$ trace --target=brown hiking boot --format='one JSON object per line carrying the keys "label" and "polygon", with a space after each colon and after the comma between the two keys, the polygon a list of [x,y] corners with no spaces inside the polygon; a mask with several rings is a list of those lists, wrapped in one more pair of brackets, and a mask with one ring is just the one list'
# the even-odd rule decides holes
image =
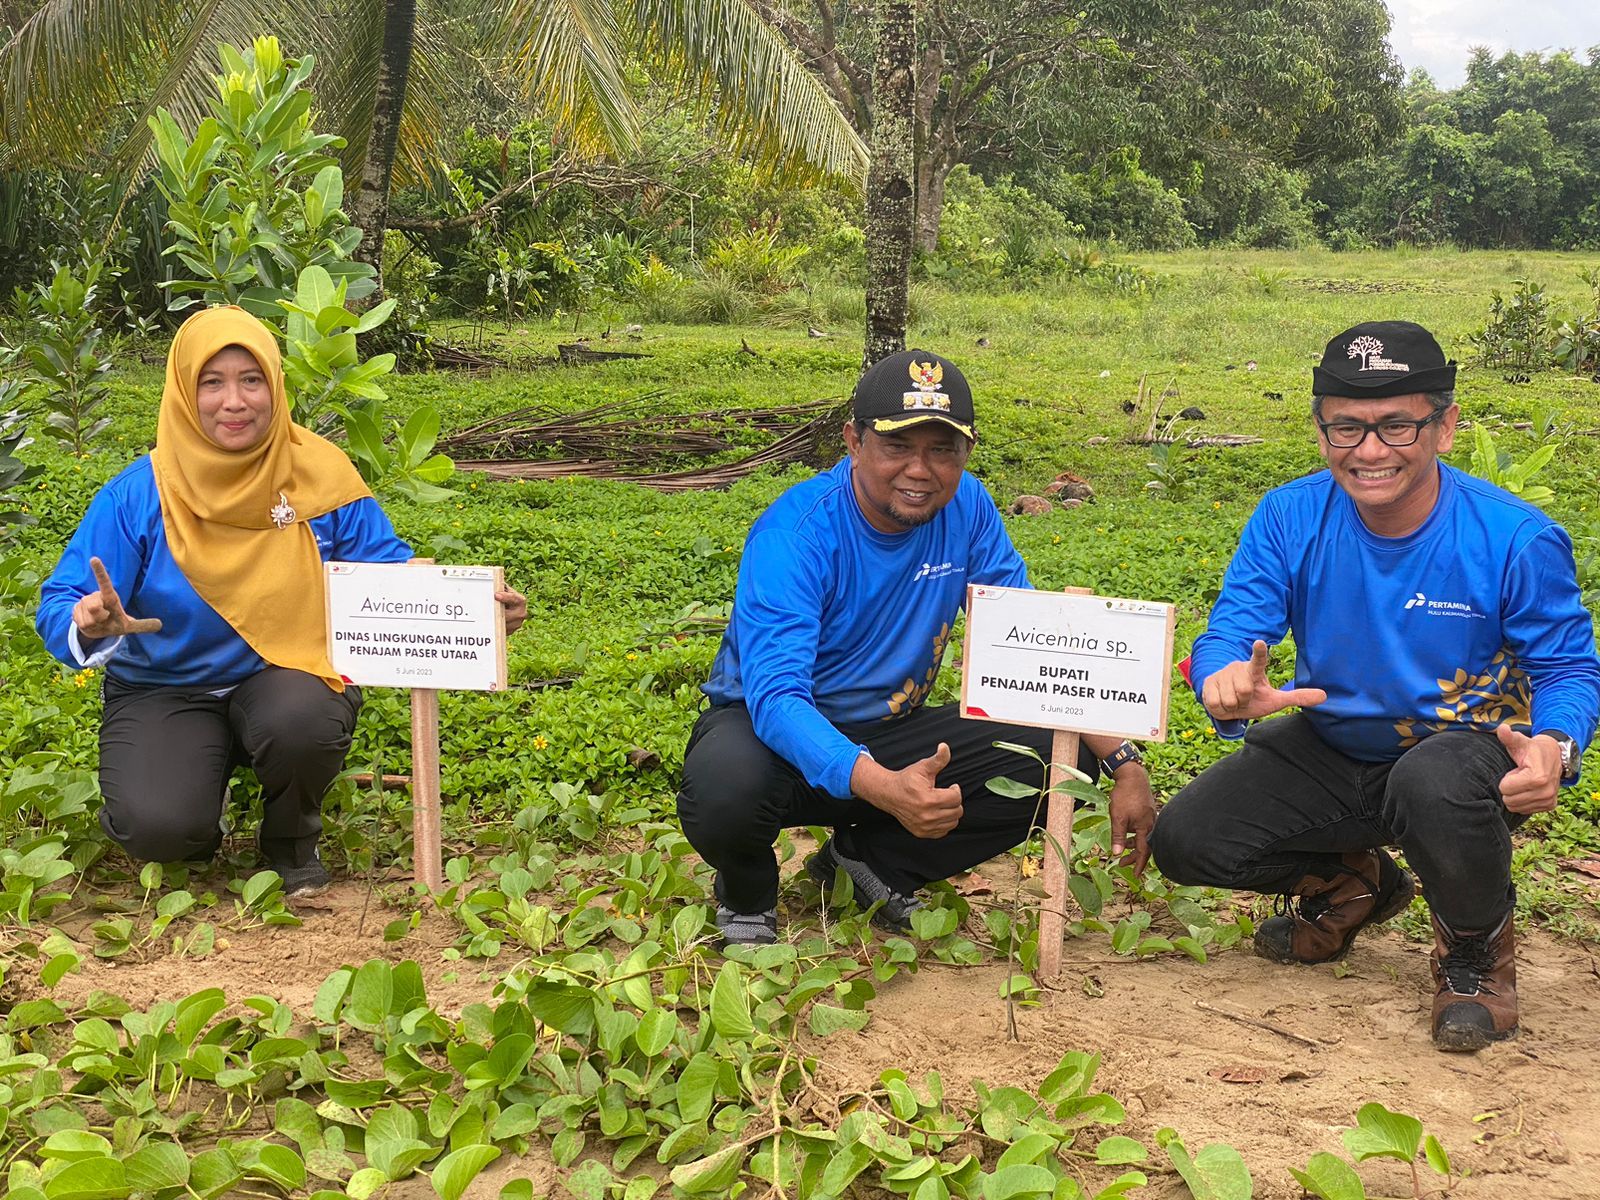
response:
{"label": "brown hiking boot", "polygon": [[1515,973],[1515,942],[1512,916],[1509,912],[1495,929],[1486,933],[1452,931],[1434,915],[1435,947],[1430,960],[1436,992],[1432,1008],[1432,1037],[1437,1048],[1447,1052],[1475,1052],[1493,1042],[1514,1036],[1519,1028]]}
{"label": "brown hiking boot", "polygon": [[1279,914],[1261,923],[1254,936],[1255,954],[1279,962],[1320,963],[1343,959],[1360,929],[1387,920],[1406,909],[1415,893],[1415,885],[1410,875],[1400,869],[1383,849],[1345,853],[1327,878],[1315,873],[1304,876],[1283,899]]}

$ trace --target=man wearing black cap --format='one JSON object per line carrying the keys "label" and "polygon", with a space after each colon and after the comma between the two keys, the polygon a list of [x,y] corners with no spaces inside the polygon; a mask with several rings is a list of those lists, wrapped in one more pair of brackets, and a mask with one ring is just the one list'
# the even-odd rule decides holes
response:
{"label": "man wearing black cap", "polygon": [[[1155,862],[1174,881],[1280,894],[1285,905],[1256,931],[1256,953],[1281,962],[1317,963],[1343,958],[1359,929],[1399,914],[1414,896],[1415,884],[1384,849],[1398,844],[1422,886],[1434,927],[1432,1035],[1440,1049],[1471,1052],[1517,1031],[1510,832],[1531,813],[1553,809],[1561,783],[1573,784],[1600,707],[1600,676],[1591,621],[1580,600],[1570,539],[1538,508],[1439,462],[1456,433],[1455,370],[1429,332],[1410,322],[1374,322],[1336,336],[1314,374],[1312,412],[1327,470],[1269,491],[1247,524],[1204,633],[1194,645],[1190,678],[1219,732],[1245,744],[1196,778],[1164,807],[1153,835]],[[1268,649],[1289,631],[1295,639],[1294,687],[1277,689],[1267,677]],[[1269,721],[1258,720],[1297,705],[1303,712]]]}
{"label": "man wearing black cap", "polygon": [[[920,885],[963,871],[1026,840],[1036,802],[988,793],[984,782],[1001,774],[1037,784],[1037,764],[992,743],[1011,740],[1049,756],[1050,731],[961,720],[956,706],[925,708],[969,584],[1028,586],[1027,572],[988,493],[964,469],[975,439],[971,388],[953,363],[927,351],[891,354],[867,370],[857,384],[844,439],[848,454],[834,469],[789,489],[758,518],[746,541],[730,623],[704,690],[712,703],[691,734],[677,807],[687,838],[716,872],[717,923],[727,944],[775,941],[778,871],[771,845],[782,828],[813,824],[833,827],[833,835],[806,866],[824,887],[844,872],[880,927],[905,932]],[[1115,853],[1128,845],[1142,871],[1153,812],[1148,778],[1134,748],[1113,738],[1084,736],[1079,768],[1092,775],[1103,764],[1114,780],[1110,804]]]}

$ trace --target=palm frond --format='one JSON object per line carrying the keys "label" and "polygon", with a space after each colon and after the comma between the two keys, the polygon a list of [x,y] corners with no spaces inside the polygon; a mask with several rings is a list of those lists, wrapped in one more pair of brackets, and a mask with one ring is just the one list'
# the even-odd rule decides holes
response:
{"label": "palm frond", "polygon": [[17,162],[81,162],[95,155],[99,135],[109,131],[124,137],[115,157],[128,166],[146,155],[150,139],[145,119],[159,107],[168,108],[183,128],[191,129],[203,119],[214,90],[210,77],[217,70],[215,47],[223,41],[246,47],[256,35],[279,32],[290,55],[307,48],[295,44],[295,31],[316,27],[314,0],[48,0],[0,51],[0,134]]}
{"label": "palm frond", "polygon": [[689,80],[711,106],[719,129],[736,151],[757,155],[790,177],[818,173],[864,182],[868,151],[848,121],[781,34],[763,20],[746,0],[633,0],[632,14],[641,51]]}
{"label": "palm frond", "polygon": [[612,6],[607,0],[501,0],[496,18],[486,26],[486,46],[498,49],[493,61],[510,72],[525,96],[539,105],[542,114],[570,137],[580,150],[630,149],[638,144],[637,114],[617,57],[625,44]]}
{"label": "palm frond", "polygon": [[106,128],[109,116],[128,100],[133,80],[153,63],[165,63],[187,27],[215,4],[216,0],[47,0],[0,50],[0,137],[14,160],[26,163],[77,161],[84,155],[90,136]]}

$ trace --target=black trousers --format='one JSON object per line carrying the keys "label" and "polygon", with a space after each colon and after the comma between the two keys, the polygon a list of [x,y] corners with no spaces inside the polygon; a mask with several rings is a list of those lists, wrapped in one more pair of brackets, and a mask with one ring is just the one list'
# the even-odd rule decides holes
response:
{"label": "black trousers", "polygon": [[[1052,731],[960,718],[958,706],[922,707],[902,718],[837,727],[849,740],[867,746],[878,764],[895,771],[931,755],[942,741],[950,745],[951,761],[937,779],[938,786],[961,785],[964,814],[957,827],[940,839],[917,838],[889,814],[858,798],[841,800],[809,785],[797,769],[766,746],[755,733],[748,709],[741,703],[709,708],[697,721],[687,747],[678,811],[685,834],[696,850],[720,874],[720,901],[737,912],[754,913],[775,907],[779,878],[772,845],[781,829],[806,825],[830,826],[842,853],[865,862],[893,889],[908,894],[923,884],[962,872],[1023,842],[1028,835],[1038,798],[1008,799],[986,789],[985,781],[1003,775],[1038,787],[1044,770],[1030,758],[992,746],[997,740],[1025,744],[1049,760]],[[1098,772],[1098,759],[1082,747],[1078,767],[1092,777]]]}
{"label": "black trousers", "polygon": [[1505,809],[1498,782],[1514,765],[1493,734],[1467,729],[1432,734],[1391,763],[1366,763],[1348,757],[1324,743],[1303,713],[1256,722],[1247,732],[1243,747],[1207,769],[1176,794],[1159,813],[1152,839],[1152,855],[1163,874],[1173,882],[1284,894],[1313,869],[1335,861],[1345,852],[1400,845],[1435,914],[1451,928],[1472,931],[1493,929],[1515,900],[1510,878],[1511,832],[1524,818]]}
{"label": "black trousers", "polygon": [[210,858],[221,842],[220,820],[228,779],[235,766],[253,767],[263,789],[264,813],[258,841],[264,858],[274,865],[303,866],[312,858],[321,834],[321,798],[344,765],[361,703],[360,691],[352,686],[337,694],[311,674],[270,665],[220,697],[198,687],[135,687],[106,676],[100,742],[101,826],[134,859],[161,862]]}

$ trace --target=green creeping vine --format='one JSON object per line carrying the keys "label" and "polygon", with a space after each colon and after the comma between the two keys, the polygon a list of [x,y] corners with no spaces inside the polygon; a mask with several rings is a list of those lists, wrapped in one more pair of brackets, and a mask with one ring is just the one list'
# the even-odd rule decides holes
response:
{"label": "green creeping vine", "polygon": [[[1100,1056],[1069,1051],[1036,1090],[972,1083],[972,1101],[952,1103],[936,1070],[915,1085],[901,1070],[884,1071],[874,1089],[832,1097],[818,1086],[817,1040],[866,1023],[860,979],[895,973],[892,962],[804,961],[795,946],[773,946],[719,965],[699,952],[705,909],[685,908],[674,921],[670,947],[643,941],[623,959],[587,950],[523,965],[502,980],[496,1003],[471,1005],[453,1022],[429,1006],[419,965],[376,960],[334,972],[317,991],[310,1022],[266,996],[231,1005],[216,987],[141,1012],[99,990],[71,1014],[50,998],[14,1006],[0,1035],[0,1160],[11,1200],[214,1200],[229,1193],[365,1200],[424,1170],[440,1198],[455,1200],[489,1163],[546,1138],[567,1192],[581,1200],[649,1200],[666,1185],[675,1197],[741,1195],[752,1183],[794,1200],[842,1197],[860,1184],[921,1200],[1105,1200],[1145,1186],[1152,1172],[1179,1177],[1200,1200],[1249,1200],[1252,1177],[1235,1148],[1210,1144],[1193,1155],[1170,1128],[1154,1138],[1170,1165],[1156,1164],[1144,1142],[1113,1130],[1127,1119],[1121,1103],[1093,1087]],[[1449,1159],[1415,1119],[1367,1104],[1344,1142],[1357,1163],[1376,1156],[1426,1163],[1449,1177]],[[1317,1154],[1295,1177],[1313,1196],[1365,1199],[1358,1175],[1332,1154]],[[532,1184],[516,1179],[501,1191],[505,1200],[528,1200]]]}

